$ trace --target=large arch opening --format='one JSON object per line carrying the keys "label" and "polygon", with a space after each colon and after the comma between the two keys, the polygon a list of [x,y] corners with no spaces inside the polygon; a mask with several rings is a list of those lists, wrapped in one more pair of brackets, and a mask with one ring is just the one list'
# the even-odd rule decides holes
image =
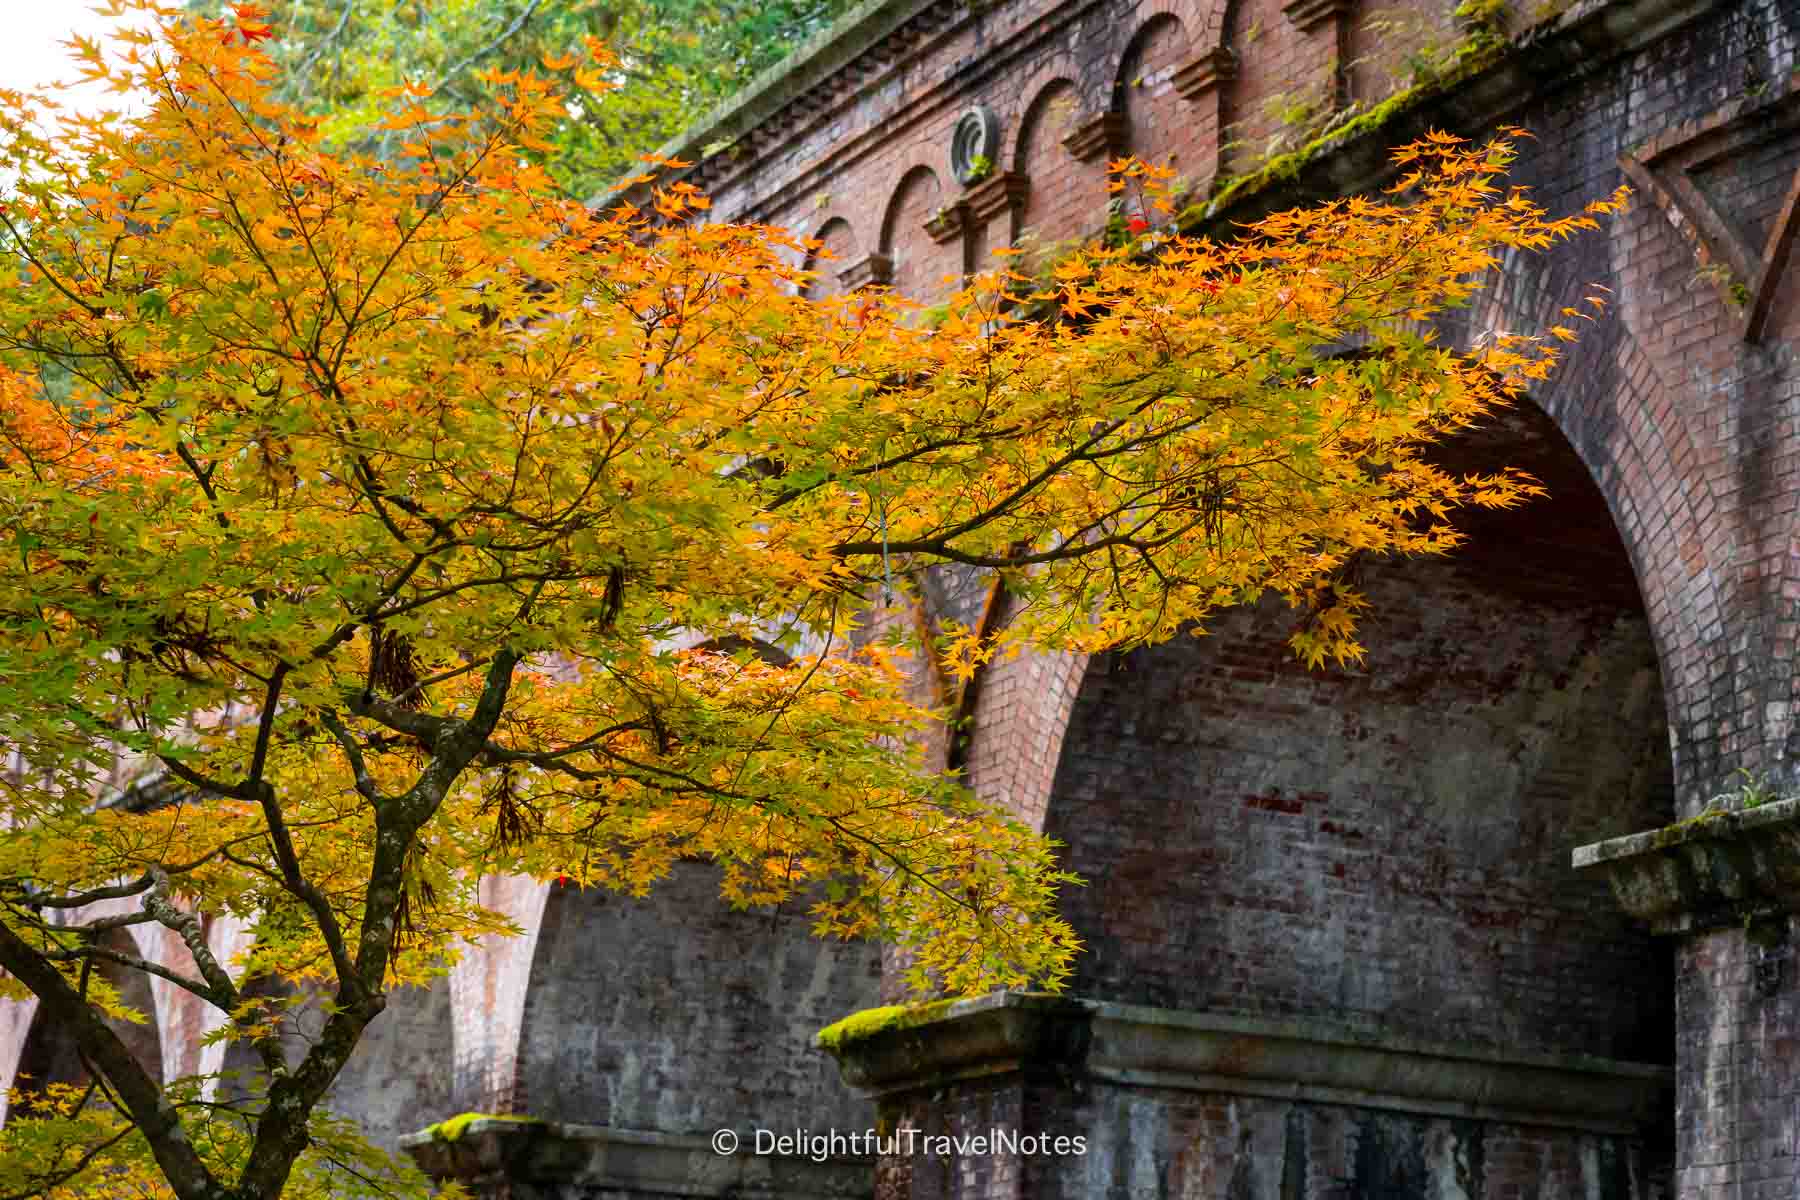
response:
{"label": "large arch opening", "polygon": [[[70,1029],[57,1021],[41,1000],[37,1005],[20,1054],[13,1085],[22,1103],[5,1111],[29,1116],[35,1097],[41,1097],[53,1083],[82,1087],[93,1079]],[[111,1017],[106,1023],[129,1050],[134,1060],[154,1081],[163,1082],[163,1051],[149,977],[144,973],[104,960],[94,960],[93,972],[113,987],[123,1005],[144,1017],[140,1023]],[[141,953],[125,929],[114,929],[101,936],[98,944],[107,949],[136,958]]]}
{"label": "large arch opening", "polygon": [[1276,1018],[1321,1017],[1378,1030],[1509,1052],[1576,1053],[1663,1064],[1673,1057],[1669,954],[1621,915],[1601,882],[1570,871],[1571,847],[1671,820],[1673,785],[1657,656],[1631,565],[1602,496],[1552,421],[1525,405],[1443,451],[1444,465],[1474,471],[1511,463],[1534,473],[1551,494],[1512,512],[1466,514],[1468,544],[1447,558],[1367,562],[1359,585],[1374,606],[1362,632],[1369,658],[1360,668],[1307,671],[1285,646],[1294,616],[1278,603],[1222,614],[1205,635],[1093,663],[1076,701],[1045,824],[1087,886],[1069,891],[1063,907],[1088,947],[1075,968],[1077,993],[1138,1004]]}
{"label": "large arch opening", "polygon": [[[1340,1177],[1354,1195],[1428,1195],[1427,1179],[1459,1177],[1474,1196],[1526,1161],[1589,1180],[1587,1195],[1625,1198],[1645,1180],[1666,1180],[1674,1131],[1667,1081],[1674,1048],[1671,952],[1623,916],[1604,884],[1570,869],[1574,846],[1669,822],[1674,791],[1658,657],[1631,563],[1598,488],[1552,421],[1534,407],[1521,407],[1440,452],[1444,467],[1485,472],[1510,464],[1533,472],[1551,493],[1513,512],[1467,514],[1468,544],[1450,557],[1366,562],[1357,585],[1374,606],[1362,629],[1368,661],[1356,668],[1307,671],[1285,645],[1296,617],[1279,602],[1221,614],[1204,636],[1092,662],[1077,694],[1044,824],[1088,886],[1068,890],[1062,907],[1086,946],[1070,983],[1082,999],[1117,1002],[1107,1020],[1158,1032],[1130,1052],[1173,1089],[1155,1093],[1131,1080],[1091,1084],[1080,1114],[1170,1194],[1205,1183],[1220,1162],[1264,1180]],[[1167,1063],[1206,1062],[1210,1073],[1169,1076]],[[1303,1186],[1301,1200],[1341,1193]]]}

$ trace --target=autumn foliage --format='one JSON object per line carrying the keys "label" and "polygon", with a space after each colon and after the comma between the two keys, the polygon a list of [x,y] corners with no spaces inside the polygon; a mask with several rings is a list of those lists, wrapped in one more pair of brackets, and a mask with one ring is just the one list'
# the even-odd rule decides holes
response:
{"label": "autumn foliage", "polygon": [[[1355,660],[1358,597],[1340,578],[1353,556],[1450,550],[1459,505],[1508,506],[1536,490],[1524,476],[1463,477],[1433,467],[1429,447],[1510,401],[1553,363],[1552,343],[1507,333],[1460,352],[1433,340],[1429,319],[1468,297],[1509,250],[1542,248],[1619,202],[1555,220],[1501,182],[1511,149],[1436,138],[1398,152],[1407,174],[1386,195],[1275,215],[1224,246],[1155,226],[1050,266],[1047,287],[1004,275],[974,281],[935,324],[881,292],[809,299],[802,244],[778,229],[706,222],[705,199],[677,183],[646,208],[594,213],[564,199],[525,157],[557,117],[558,98],[533,77],[493,75],[498,110],[447,118],[400,89],[385,123],[405,148],[385,161],[323,151],[307,122],[275,102],[256,8],[220,24],[164,18],[91,73],[151,98],[141,115],[38,126],[43,98],[0,96],[0,169],[13,180],[0,223],[17,279],[0,297],[0,738],[24,763],[0,791],[0,967],[74,1030],[105,1091],[51,1097],[62,1118],[12,1122],[0,1144],[0,1185],[105,1195],[127,1168],[182,1199],[358,1193],[340,1142],[312,1111],[391,987],[438,971],[463,939],[504,926],[477,901],[479,875],[513,871],[642,894],[682,856],[717,860],[735,905],[809,897],[821,935],[880,938],[905,949],[914,985],[957,992],[1062,981],[1077,945],[1052,906],[1062,878],[1045,840],[929,769],[917,747],[935,714],[906,699],[907,655],[934,653],[954,677],[1023,641],[1086,650],[1163,640],[1272,589],[1300,607],[1294,650],[1311,663]],[[194,961],[176,981],[225,1013],[270,1069],[266,1096],[234,1112],[205,1107],[203,1080],[165,1088],[142,1073],[95,1012],[117,1000],[83,984],[98,951],[81,906],[105,897],[183,937]],[[929,648],[901,645],[881,618],[937,563],[988,570],[1013,600],[1004,632],[944,629]],[[324,1033],[301,1061],[282,1067],[273,1019],[244,990],[259,975],[315,980],[334,998]],[[144,812],[94,804],[97,780],[121,754],[178,784],[176,799]],[[195,932],[200,911],[254,921],[259,939],[246,961],[217,962]],[[1123,186],[1154,184],[1153,170],[1123,163]]]}

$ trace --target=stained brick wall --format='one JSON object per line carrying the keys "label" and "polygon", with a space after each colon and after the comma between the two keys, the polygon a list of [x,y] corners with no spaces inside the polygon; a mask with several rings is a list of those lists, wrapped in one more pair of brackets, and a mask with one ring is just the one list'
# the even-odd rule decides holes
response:
{"label": "stained brick wall", "polygon": [[[1020,1200],[1129,1200],[1151,1196],[1215,1198],[1219,1200],[1335,1200],[1364,1197],[1397,1200],[1522,1200],[1526,1197],[1605,1197],[1609,1200],[1652,1200],[1659,1195],[1650,1180],[1666,1172],[1666,1152],[1614,1134],[1550,1130],[1498,1121],[1385,1112],[1348,1106],[1099,1086],[1072,1107],[1054,1086],[1026,1088],[1026,1103],[1060,1127],[1087,1131],[1094,1144],[1084,1156],[1032,1156],[1021,1161]],[[1106,1153],[1113,1146],[1134,1148],[1136,1154]]]}
{"label": "stained brick wall", "polygon": [[1675,1119],[1679,1193],[1683,1198],[1769,1200],[1794,1196],[1800,1152],[1800,1014],[1794,1001],[1795,969],[1790,937],[1783,928],[1784,943],[1769,948],[1777,974],[1770,991],[1758,986],[1757,969],[1766,957],[1763,949],[1748,943],[1741,929],[1720,930],[1691,940],[1679,952],[1676,996],[1679,1016],[1678,1095]]}
{"label": "stained brick wall", "polygon": [[804,908],[731,912],[718,899],[718,871],[700,863],[683,863],[645,900],[559,886],[550,896],[533,961],[518,1062],[515,1110],[542,1118],[669,1133],[710,1133],[719,1128],[864,1128],[873,1111],[841,1082],[831,1061],[811,1049],[812,1034],[841,1015],[876,1003],[879,967],[873,946],[813,939]]}
{"label": "stained brick wall", "polygon": [[[1556,499],[1471,527],[1471,548],[1451,562],[1371,564],[1367,667],[1309,676],[1287,661],[1279,610],[1224,614],[1209,638],[1111,661],[1033,654],[995,666],[983,682],[967,764],[980,793],[1061,835],[1093,885],[1070,896],[1070,914],[1094,945],[1076,985],[1092,994],[1196,1008],[1317,1015],[1493,1045],[1665,1058],[1670,989],[1666,957],[1565,867],[1572,844],[1696,813],[1744,767],[1782,788],[1800,784],[1795,643],[1800,624],[1800,430],[1793,339],[1800,326],[1800,276],[1778,255],[1800,165],[1800,4],[1793,0],[1582,0],[1519,48],[1517,62],[1369,139],[1373,145],[1441,124],[1476,137],[1509,120],[1532,130],[1514,176],[1548,206],[1567,211],[1629,179],[1640,193],[1630,214],[1550,255],[1508,261],[1485,296],[1443,330],[1453,342],[1543,326],[1596,282],[1614,289],[1614,306],[1537,398],[1551,425],[1523,417],[1481,451],[1540,471]],[[837,290],[837,268],[888,251],[904,287],[929,300],[938,276],[1031,229],[1045,242],[1094,231],[1104,218],[1103,157],[1130,149],[1169,157],[1196,187],[1300,136],[1282,114],[1339,77],[1352,98],[1372,102],[1453,30],[1450,0],[1373,6],[1133,0],[899,0],[869,19],[894,21],[870,47],[800,80],[694,171],[723,216],[774,220],[827,240],[819,292]],[[860,1113],[804,1044],[812,1029],[873,997],[874,951],[812,948],[796,919],[722,913],[704,878],[689,869],[650,902],[506,892],[533,941],[478,950],[452,985],[451,1099],[654,1129],[736,1123],[781,1108],[821,1121]],[[1737,1199],[1793,1195],[1795,981],[1763,995],[1741,930],[1697,934],[1676,951],[1681,1194]],[[1191,1154],[1190,1191],[1233,1195],[1245,1144],[1262,1191],[1302,1125],[1313,1130],[1305,1195],[1371,1195],[1389,1186],[1366,1150],[1394,1129],[1353,1114],[1286,1116],[1225,1102],[1144,1130],[1143,1154]],[[1602,1146],[1493,1127],[1483,1134],[1484,1197],[1617,1194]],[[1027,183],[1022,207],[968,223],[963,243],[932,241],[918,225],[964,197],[945,161],[951,122],[975,101],[999,116],[1001,165]],[[1265,200],[1284,204],[1371,181],[1378,164],[1346,147]],[[1002,1165],[961,1163],[941,1194],[1029,1194]],[[203,1022],[173,999],[158,998],[168,1069]],[[993,1087],[943,1099],[942,1119],[1025,1109]],[[394,1033],[443,1047],[441,1008]],[[1446,1125],[1415,1122],[1415,1143],[1473,1145]],[[428,1056],[395,1049],[381,1071],[422,1072]],[[17,1055],[25,1026],[15,1010],[0,1064]]]}
{"label": "stained brick wall", "polygon": [[1499,452],[1547,480],[1556,499],[1482,522],[1469,551],[1450,559],[1369,563],[1362,587],[1374,608],[1363,634],[1371,650],[1363,666],[1308,672],[1283,644],[1294,619],[1278,604],[1226,615],[1203,637],[1118,657],[1088,671],[1067,736],[1045,831],[1068,843],[1067,864],[1091,882],[1068,893],[1064,907],[1088,946],[1077,967],[1078,994],[1165,1007],[1273,1015],[1331,1015],[1398,1032],[1514,1050],[1574,1051],[1657,1062],[1669,1058],[1667,958],[1614,911],[1604,883],[1574,877],[1566,864],[1570,845],[1667,822],[1672,787],[1655,654],[1626,559],[1599,496],[1548,421],[1518,419]]}

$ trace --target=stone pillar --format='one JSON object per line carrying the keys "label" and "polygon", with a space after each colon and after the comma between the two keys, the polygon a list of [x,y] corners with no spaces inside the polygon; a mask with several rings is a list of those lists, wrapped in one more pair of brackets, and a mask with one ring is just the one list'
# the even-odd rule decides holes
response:
{"label": "stone pillar", "polygon": [[1268,1020],[1015,993],[998,993],[965,1002],[870,1013],[821,1034],[851,1083],[877,1098],[882,1136],[877,1200],[1075,1200],[1088,1197],[1189,1196],[1235,1200],[1328,1200],[1347,1195],[1468,1200],[1507,1195],[1622,1200],[1651,1196],[1658,1149],[1643,1138],[1665,1108],[1671,1078],[1666,1068],[1573,1055],[1509,1054],[1409,1040],[1314,1020]]}
{"label": "stone pillar", "polygon": [[1574,854],[1576,868],[1606,874],[1622,907],[1657,933],[1680,939],[1677,955],[1676,1119],[1676,1181],[1681,1198],[1768,1200],[1796,1195],[1796,1153],[1800,1151],[1800,995],[1796,992],[1790,915],[1800,903],[1800,799],[1741,806],[1734,811],[1712,808],[1689,820],[1580,848]]}

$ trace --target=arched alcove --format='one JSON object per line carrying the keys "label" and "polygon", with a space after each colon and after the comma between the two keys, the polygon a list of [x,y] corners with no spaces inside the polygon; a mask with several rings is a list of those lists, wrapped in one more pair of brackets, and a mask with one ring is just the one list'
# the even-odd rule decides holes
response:
{"label": "arched alcove", "polygon": [[813,236],[820,244],[820,250],[809,255],[805,265],[807,270],[816,272],[816,278],[809,283],[805,290],[806,295],[813,298],[824,298],[840,294],[843,289],[837,274],[857,259],[857,244],[850,222],[840,217],[834,217],[827,221]]}
{"label": "arched alcove", "polygon": [[519,1112],[552,1120],[673,1134],[706,1133],[753,1118],[760,1128],[864,1128],[874,1111],[842,1082],[835,1063],[810,1045],[815,1031],[845,1014],[878,1002],[879,962],[874,945],[814,939],[804,902],[773,910],[732,911],[719,898],[720,868],[705,862],[682,861],[643,899],[558,884],[548,898],[527,992],[515,1096]]}
{"label": "arched alcove", "polygon": [[1552,493],[1515,511],[1464,515],[1469,544],[1448,557],[1368,561],[1357,584],[1373,607],[1362,628],[1368,661],[1351,669],[1306,670],[1285,646],[1295,615],[1279,602],[1220,614],[1204,636],[1091,663],[1078,695],[1051,796],[1045,831],[1067,843],[1066,864],[1090,882],[1065,894],[1064,909],[1088,948],[1077,962],[1073,991],[1100,999],[1265,1018],[1322,1018],[1399,1036],[1505,1052],[1577,1053],[1663,1063],[1672,1055],[1669,954],[1619,913],[1603,882],[1574,874],[1568,859],[1573,846],[1668,822],[1673,788],[1658,660],[1630,561],[1599,490],[1551,420],[1524,405],[1441,451],[1444,466],[1484,472],[1507,463],[1533,471]]}
{"label": "arched alcove", "polygon": [[956,240],[940,245],[933,240],[924,226],[949,198],[934,171],[920,164],[907,171],[901,178],[887,205],[882,227],[880,252],[892,262],[892,284],[895,290],[912,299],[929,302],[952,286],[945,283],[945,276],[958,276],[963,269],[960,244]]}
{"label": "arched alcove", "polygon": [[1331,103],[1335,82],[1334,69],[1323,35],[1302,34],[1286,16],[1284,0],[1230,0],[1222,16],[1223,45],[1233,53],[1234,75],[1226,84],[1226,126],[1220,143],[1228,148],[1222,157],[1232,174],[1247,173],[1268,160],[1269,156],[1304,145],[1309,127],[1316,134]]}
{"label": "arched alcove", "polygon": [[1348,99],[1366,109],[1398,92],[1430,82],[1436,72],[1443,71],[1467,32],[1458,27],[1454,5],[1388,6],[1376,4],[1358,4],[1351,10],[1345,28],[1346,56],[1343,71]]}
{"label": "arched alcove", "polygon": [[1044,85],[1025,108],[1015,149],[1013,170],[1031,182],[1020,224],[1027,237],[1026,251],[1034,252],[1063,239],[1089,234],[1104,224],[1104,162],[1080,162],[1061,143],[1082,114],[1080,94],[1070,79],[1058,78]]}
{"label": "arched alcove", "polygon": [[1175,73],[1193,57],[1187,34],[1178,18],[1166,13],[1151,18],[1132,39],[1122,59],[1115,87],[1115,108],[1126,115],[1129,153],[1150,163],[1171,168],[1181,177],[1193,180],[1201,165],[1194,160],[1194,136],[1196,123],[1188,104],[1176,89]]}

